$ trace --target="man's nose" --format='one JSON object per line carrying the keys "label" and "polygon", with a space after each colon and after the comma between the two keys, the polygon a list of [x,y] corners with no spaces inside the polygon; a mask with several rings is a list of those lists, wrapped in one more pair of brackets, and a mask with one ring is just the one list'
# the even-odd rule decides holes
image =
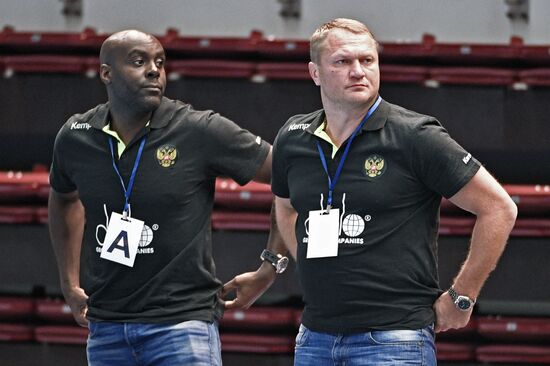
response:
{"label": "man's nose", "polygon": [[155,62],[151,62],[149,67],[147,70],[147,76],[150,77],[158,77],[160,74],[160,68]]}
{"label": "man's nose", "polygon": [[353,77],[358,77],[360,78],[364,76],[365,74],[365,72],[362,63],[359,61],[361,60],[354,60],[351,64],[351,68],[350,72]]}

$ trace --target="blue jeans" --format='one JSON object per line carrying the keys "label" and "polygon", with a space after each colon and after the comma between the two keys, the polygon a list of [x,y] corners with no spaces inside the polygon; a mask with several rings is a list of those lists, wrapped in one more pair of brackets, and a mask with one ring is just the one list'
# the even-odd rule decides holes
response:
{"label": "blue jeans", "polygon": [[301,324],[296,340],[294,366],[391,366],[412,365],[433,366],[437,365],[436,358],[433,326],[417,330],[374,331],[347,335],[341,334],[330,334],[311,331]]}
{"label": "blue jeans", "polygon": [[221,366],[221,350],[217,323],[210,323],[202,321],[187,321],[175,324],[157,323],[126,323],[98,322],[90,321],[87,348],[88,362],[90,366],[144,366],[148,365],[161,366],[176,366],[180,365],[197,366]]}

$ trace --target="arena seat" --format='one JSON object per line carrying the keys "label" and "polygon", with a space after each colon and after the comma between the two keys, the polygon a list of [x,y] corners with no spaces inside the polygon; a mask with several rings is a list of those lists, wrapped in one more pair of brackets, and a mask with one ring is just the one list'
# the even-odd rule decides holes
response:
{"label": "arena seat", "polygon": [[550,185],[506,185],[505,183],[504,187],[518,207],[518,211],[523,215],[529,215],[550,214]]}
{"label": "arena seat", "polygon": [[[545,185],[531,184],[533,185],[518,184],[514,185],[510,184],[504,184],[503,186],[516,204],[519,212],[522,216],[535,217],[550,214],[550,185]],[[458,207],[448,200],[443,197],[441,204],[441,214],[467,214],[467,212]]]}
{"label": "arena seat", "polygon": [[307,64],[306,62],[263,62],[256,65],[256,72],[253,81],[259,82],[263,82],[270,79],[301,80],[311,80]]}
{"label": "arena seat", "polygon": [[252,181],[242,186],[231,179],[223,178],[217,178],[215,188],[215,192],[214,201],[216,206],[224,207],[234,209],[239,209],[243,208],[250,209],[259,209],[270,210],[272,204],[273,196],[269,184],[265,184]]}
{"label": "arena seat", "polygon": [[26,319],[34,317],[35,307],[35,301],[31,298],[20,297],[6,296],[0,296],[0,319],[7,319],[11,320],[18,319]]}
{"label": "arena seat", "polygon": [[512,86],[516,80],[516,73],[514,70],[508,69],[484,67],[433,67],[429,69],[429,79],[426,84],[429,86],[438,86],[442,84],[471,85]]}
{"label": "arena seat", "polygon": [[40,200],[39,201],[47,199],[49,192],[49,180],[47,172],[23,172],[5,171],[0,173],[0,202],[23,202]]}
{"label": "arena seat", "polygon": [[164,47],[167,52],[174,54],[183,54],[201,57],[206,55],[213,56],[217,56],[225,58],[231,58],[251,56],[256,52],[256,44],[263,36],[261,32],[253,30],[248,37],[207,37],[185,36],[180,36],[176,29],[168,29],[165,34],[157,37]]}
{"label": "arena seat", "polygon": [[48,207],[44,206],[46,207],[36,207],[35,212],[35,219],[37,223],[44,224],[48,224]]}
{"label": "arena seat", "polygon": [[529,363],[533,364],[537,363],[550,363],[550,346],[546,345],[529,345],[507,344],[501,344],[497,345],[481,345],[476,348],[476,359],[481,362],[524,364]]}
{"label": "arena seat", "polygon": [[40,326],[36,326],[34,330],[34,336],[37,341],[43,343],[77,344],[86,344],[89,331],[85,327],[66,325],[42,325]]}
{"label": "arena seat", "polygon": [[97,52],[101,45],[108,35],[104,34],[98,34],[93,28],[87,27],[81,33],[67,32],[39,32],[17,31],[12,26],[5,26],[0,33],[0,47],[16,51],[55,51],[59,50],[72,51],[84,51]]}
{"label": "arena seat", "polygon": [[548,341],[550,338],[550,318],[537,318],[515,317],[492,317],[479,317],[478,322],[478,333],[485,338],[492,340],[519,341]]}
{"label": "arena seat", "polygon": [[6,56],[4,59],[5,68],[4,73],[5,78],[17,73],[83,73],[86,71],[85,67],[85,58],[77,56],[38,55],[19,55],[15,56]]}
{"label": "arena seat", "polygon": [[548,65],[550,61],[550,45],[525,45],[521,47],[520,54],[521,60],[523,63],[537,65]]}
{"label": "arena seat", "polygon": [[176,79],[179,77],[192,77],[215,78],[219,77],[228,78],[251,78],[255,69],[255,64],[251,62],[224,60],[202,59],[191,59],[189,60],[182,60],[170,61],[167,65],[168,74],[171,79]]}
{"label": "arena seat", "polygon": [[212,228],[215,230],[233,230],[256,231],[268,231],[270,227],[270,212],[246,212],[214,210],[212,214]]}
{"label": "arena seat", "polygon": [[32,206],[0,206],[0,224],[24,224],[35,223],[38,221],[36,207]]}
{"label": "arena seat", "polygon": [[538,68],[534,69],[524,70],[518,72],[519,82],[524,83],[528,86],[533,86],[546,87],[550,86],[550,68]]}
{"label": "arena seat", "polygon": [[420,66],[411,66],[397,65],[381,64],[380,67],[380,80],[383,82],[415,83],[421,84],[425,82],[428,77],[428,68]]}
{"label": "arena seat", "polygon": [[476,345],[471,343],[463,343],[453,342],[437,341],[436,343],[437,361],[474,361],[476,358]]}
{"label": "arena seat", "polygon": [[36,301],[36,305],[35,312],[37,317],[43,320],[53,322],[69,322],[74,323],[74,319],[71,312],[70,308],[65,301],[58,299],[41,299]]}
{"label": "arena seat", "polygon": [[459,65],[472,64],[478,65],[487,64],[495,65],[502,64],[510,65],[511,62],[519,61],[523,44],[522,38],[513,35],[510,40],[509,44],[454,43],[445,43],[435,42],[432,49],[432,55],[436,61],[455,64]]}
{"label": "arena seat", "polygon": [[287,39],[267,38],[263,38],[257,42],[256,48],[259,54],[267,58],[280,58],[296,60],[303,60],[306,65],[310,58],[310,49],[309,40]]}
{"label": "arena seat", "polygon": [[386,62],[413,63],[429,63],[432,55],[432,48],[435,42],[435,37],[430,34],[423,34],[421,42],[380,42],[379,47],[379,53],[382,64]]}
{"label": "arena seat", "polygon": [[26,324],[4,323],[0,323],[0,341],[6,341],[17,342],[30,341],[34,340],[34,326]]}
{"label": "arena seat", "polygon": [[475,218],[470,216],[466,217],[461,217],[441,216],[440,219],[439,231],[439,235],[454,236],[465,236],[470,235],[473,229],[475,222]]}
{"label": "arena seat", "polygon": [[[535,237],[546,237],[550,236],[550,220],[545,218],[518,218],[511,232],[510,236]],[[475,218],[472,216],[441,216],[440,221],[439,234],[449,236],[461,236],[470,235],[473,229],[475,222]]]}
{"label": "arena seat", "polygon": [[223,352],[265,353],[272,354],[291,353],[294,351],[295,335],[276,335],[254,334],[228,333],[222,332],[221,331],[220,336]]}
{"label": "arena seat", "polygon": [[285,328],[295,328],[296,309],[285,307],[260,307],[256,306],[245,310],[229,310],[225,311],[224,315],[220,322],[220,328],[236,328],[240,330],[249,329],[263,329],[267,330]]}

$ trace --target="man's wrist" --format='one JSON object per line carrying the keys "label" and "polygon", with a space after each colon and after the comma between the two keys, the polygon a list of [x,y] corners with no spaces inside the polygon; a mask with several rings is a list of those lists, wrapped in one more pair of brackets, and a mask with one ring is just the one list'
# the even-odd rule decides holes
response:
{"label": "man's wrist", "polygon": [[476,301],[476,299],[463,294],[458,293],[452,285],[448,290],[448,293],[453,303],[458,310],[463,311],[470,311],[474,305]]}
{"label": "man's wrist", "polygon": [[276,254],[266,249],[261,252],[260,258],[263,262],[269,264],[275,271],[275,273],[283,273],[286,269],[288,265],[289,260],[287,257],[280,254]]}

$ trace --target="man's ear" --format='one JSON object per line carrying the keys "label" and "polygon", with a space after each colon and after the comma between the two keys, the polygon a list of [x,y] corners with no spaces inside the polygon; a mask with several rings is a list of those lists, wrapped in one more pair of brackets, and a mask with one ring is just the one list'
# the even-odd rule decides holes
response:
{"label": "man's ear", "polygon": [[316,64],[312,62],[309,62],[308,65],[309,73],[315,84],[315,85],[320,86],[319,76],[318,73],[318,69]]}
{"label": "man's ear", "polygon": [[110,84],[111,80],[111,66],[107,64],[101,64],[100,67],[99,76],[103,83],[107,85]]}

